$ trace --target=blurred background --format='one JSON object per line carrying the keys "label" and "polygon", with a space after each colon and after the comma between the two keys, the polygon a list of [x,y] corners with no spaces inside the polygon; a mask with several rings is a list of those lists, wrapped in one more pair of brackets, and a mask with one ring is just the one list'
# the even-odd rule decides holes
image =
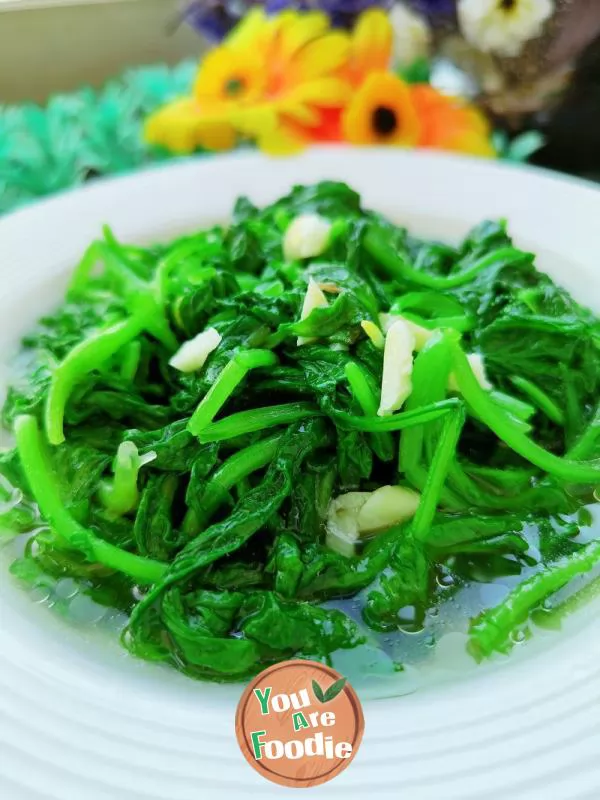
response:
{"label": "blurred background", "polygon": [[183,5],[177,0],[0,0],[0,103],[33,101],[43,102],[51,93],[75,90],[86,84],[97,86],[129,67],[160,62],[174,64],[185,58],[198,57],[205,43],[190,26],[173,24]]}
{"label": "blurred background", "polygon": [[[411,84],[422,80],[435,94],[413,94],[430,109],[432,96],[457,96],[489,121],[491,146],[498,157],[535,163],[600,180],[600,0],[290,0],[107,0],[0,0],[0,213],[36,197],[97,177],[136,168],[155,160],[194,151],[224,149],[222,135],[213,149],[214,133],[195,143],[190,139],[192,103],[206,104],[194,88],[194,77],[204,58],[253,7],[265,6],[268,11],[320,9],[328,14],[332,29],[341,28],[351,33],[361,12],[375,7],[388,13],[394,35],[392,73]],[[147,118],[179,97],[188,97],[187,117],[168,118],[157,135],[148,135]],[[449,146],[438,126],[456,123],[456,114],[448,116],[441,106],[435,116],[435,145],[483,156],[482,147]],[[364,142],[351,135],[345,140],[361,144],[388,143],[380,136]],[[262,144],[253,131],[249,139]]]}

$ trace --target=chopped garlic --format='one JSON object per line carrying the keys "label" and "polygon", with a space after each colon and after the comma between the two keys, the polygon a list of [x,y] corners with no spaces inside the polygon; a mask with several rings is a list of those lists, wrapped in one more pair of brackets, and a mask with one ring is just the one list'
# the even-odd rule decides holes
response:
{"label": "chopped garlic", "polygon": [[[487,391],[491,390],[493,387],[489,381],[486,374],[484,361],[482,355],[478,353],[467,354],[467,359],[476,378],[480,386]],[[450,373],[447,390],[456,392],[460,392],[454,373]]]}
{"label": "chopped garlic", "polygon": [[348,557],[354,554],[355,545],[359,538],[359,531],[357,519],[360,510],[371,496],[371,492],[350,492],[334,499],[330,502],[327,513],[327,524],[326,545],[332,550]]}
{"label": "chopped garlic", "polygon": [[402,522],[414,516],[420,501],[420,494],[410,489],[398,486],[388,486],[381,487],[372,493],[368,500],[362,506],[358,514],[358,529],[360,534],[380,530]]}
{"label": "chopped garlic", "polygon": [[332,550],[348,557],[354,554],[356,545],[363,533],[372,533],[404,521],[414,516],[420,500],[419,494],[407,488],[396,486],[383,486],[373,492],[351,492],[339,496],[330,502],[327,512],[327,524],[326,545]]}
{"label": "chopped garlic", "polygon": [[415,348],[416,352],[420,352],[425,346],[429,340],[434,335],[435,330],[425,328],[410,320],[398,315],[384,313],[380,313],[379,318],[380,324],[384,332],[387,333],[392,325],[399,320],[404,320],[412,332],[415,338]]}
{"label": "chopped garlic", "polygon": [[294,218],[285,231],[283,242],[283,249],[286,260],[290,261],[304,259],[320,255],[325,251],[329,243],[332,224],[318,214],[303,214]]}
{"label": "chopped garlic", "polygon": [[384,354],[383,370],[380,403],[378,415],[383,416],[391,414],[400,408],[412,391],[412,383],[411,379],[413,363],[413,352],[415,345],[415,338],[409,327],[404,320],[400,319],[393,323],[386,336]]}
{"label": "chopped garlic", "polygon": [[387,313],[379,313],[379,322],[382,329],[386,335],[393,324],[401,318],[399,315],[395,315]]}
{"label": "chopped garlic", "polygon": [[416,352],[420,352],[435,333],[435,330],[425,328],[410,320],[405,320],[415,339],[415,348]]}
{"label": "chopped garlic", "polygon": [[385,338],[379,327],[369,320],[362,320],[361,325],[362,329],[377,349],[384,349],[385,343]]}
{"label": "chopped garlic", "polygon": [[[328,306],[327,300],[323,292],[317,283],[310,277],[301,313],[301,320],[306,319],[314,309]],[[299,346],[313,342],[316,339],[309,337],[298,337],[297,344]]]}
{"label": "chopped garlic", "polygon": [[176,369],[182,372],[192,372],[201,368],[210,354],[217,348],[222,338],[216,329],[211,327],[181,345],[177,352],[169,359],[169,364]]}

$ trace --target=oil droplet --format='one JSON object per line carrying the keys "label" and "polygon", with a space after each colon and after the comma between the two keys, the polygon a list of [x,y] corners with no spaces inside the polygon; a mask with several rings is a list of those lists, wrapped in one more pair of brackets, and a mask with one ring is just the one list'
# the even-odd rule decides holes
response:
{"label": "oil droplet", "polygon": [[86,624],[94,624],[99,622],[105,615],[105,608],[100,606],[88,597],[82,594],[78,594],[73,599],[69,605],[69,618],[77,623]]}
{"label": "oil droplet", "polygon": [[523,630],[512,631],[510,639],[516,644],[519,644],[525,641],[526,636]]}
{"label": "oil droplet", "polygon": [[436,577],[436,581],[441,589],[446,589],[450,588],[454,586],[454,579],[452,575],[448,573],[439,573]]}
{"label": "oil droplet", "polygon": [[132,596],[137,603],[143,600],[146,594],[142,589],[142,588],[136,585],[131,589]]}
{"label": "oil droplet", "polygon": [[79,588],[75,581],[69,578],[65,578],[57,582],[55,589],[56,597],[62,599],[68,599],[72,598],[78,594]]}

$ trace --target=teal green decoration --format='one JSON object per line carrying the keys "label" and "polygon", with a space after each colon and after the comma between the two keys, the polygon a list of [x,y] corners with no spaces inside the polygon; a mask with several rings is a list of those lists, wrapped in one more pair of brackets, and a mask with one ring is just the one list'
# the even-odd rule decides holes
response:
{"label": "teal green decoration", "polygon": [[172,68],[162,65],[129,70],[99,91],[87,87],[74,93],[53,96],[45,108],[32,104],[20,106],[0,106],[0,214],[30,201],[83,183],[96,176],[124,173],[173,156],[165,151],[146,145],[141,134],[143,121],[148,114],[177,96],[189,94],[198,63],[190,60]]}

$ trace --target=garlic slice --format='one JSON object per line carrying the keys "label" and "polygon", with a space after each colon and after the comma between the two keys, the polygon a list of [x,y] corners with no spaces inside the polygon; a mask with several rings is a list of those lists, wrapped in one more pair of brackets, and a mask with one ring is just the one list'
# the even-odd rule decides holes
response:
{"label": "garlic slice", "polygon": [[415,337],[404,319],[398,319],[390,327],[386,336],[385,345],[380,404],[378,412],[379,417],[389,415],[400,408],[412,391],[412,383],[411,379],[413,363],[413,351],[415,347]]}
{"label": "garlic slice", "polygon": [[435,333],[435,329],[428,329],[400,315],[389,314],[385,313],[379,313],[379,319],[382,330],[387,333],[393,324],[399,320],[403,320],[408,326],[412,332],[415,338],[415,348],[416,352],[420,352]]}
{"label": "garlic slice", "polygon": [[360,510],[371,496],[371,492],[351,492],[339,496],[331,501],[327,510],[326,535],[326,546],[344,556],[349,557],[354,554],[356,542],[359,540],[358,515]]}
{"label": "garlic slice", "polygon": [[[328,302],[323,292],[316,281],[310,278],[304,300],[300,319],[303,320],[307,318],[314,309],[328,306]],[[311,337],[298,337],[297,342],[297,346],[299,346],[313,342],[315,339]]]}
{"label": "garlic slice", "polygon": [[413,517],[420,502],[420,494],[408,488],[388,485],[375,490],[361,508],[358,514],[358,525],[359,533],[367,533],[390,527]]}
{"label": "garlic slice", "polygon": [[320,255],[326,250],[329,243],[332,225],[329,221],[316,214],[301,214],[293,219],[286,229],[283,239],[283,246],[284,256],[287,261],[300,260]]}
{"label": "garlic slice", "polygon": [[204,364],[209,355],[217,348],[222,338],[216,329],[211,327],[200,333],[193,338],[183,343],[169,361],[170,365],[179,371],[187,373],[199,370]]}
{"label": "garlic slice", "polygon": [[[487,391],[491,390],[493,386],[489,381],[486,374],[484,361],[482,355],[478,353],[467,354],[467,359],[476,378],[480,386]],[[460,392],[454,373],[450,373],[448,381],[448,391]]]}
{"label": "garlic slice", "polygon": [[369,320],[363,320],[360,324],[365,333],[377,349],[384,349],[385,343],[385,338],[381,330],[376,324]]}

